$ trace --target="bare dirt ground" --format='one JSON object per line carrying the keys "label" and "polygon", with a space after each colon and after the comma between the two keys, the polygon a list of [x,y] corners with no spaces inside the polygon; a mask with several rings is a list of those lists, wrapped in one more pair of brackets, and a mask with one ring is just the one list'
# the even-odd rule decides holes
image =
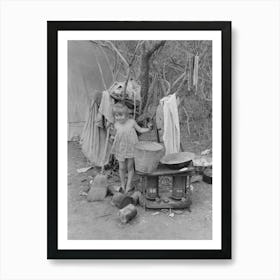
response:
{"label": "bare dirt ground", "polygon": [[[207,240],[212,239],[212,186],[200,181],[193,184],[194,189],[193,191],[191,212],[185,210],[180,214],[175,214],[174,217],[169,217],[167,213],[156,210],[144,210],[139,204],[137,207],[138,214],[132,221],[127,224],[121,224],[117,215],[118,209],[110,204],[111,196],[107,196],[105,200],[100,202],[87,202],[86,197],[80,195],[83,188],[89,181],[90,176],[94,177],[99,171],[93,168],[85,173],[78,173],[76,169],[88,166],[88,162],[81,152],[80,145],[76,142],[68,142],[68,239],[83,240],[100,239],[107,240],[140,240],[138,239],[167,240],[183,239],[194,240]],[[116,176],[109,178],[109,183],[113,183],[118,179]]]}

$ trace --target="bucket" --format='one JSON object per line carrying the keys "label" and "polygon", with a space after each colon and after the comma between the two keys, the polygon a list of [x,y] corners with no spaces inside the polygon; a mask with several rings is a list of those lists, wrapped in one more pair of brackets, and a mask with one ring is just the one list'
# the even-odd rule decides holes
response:
{"label": "bucket", "polygon": [[156,170],[160,160],[164,154],[164,147],[160,144],[155,142],[147,141],[139,141],[135,146],[135,167],[136,171],[144,173],[150,173]]}

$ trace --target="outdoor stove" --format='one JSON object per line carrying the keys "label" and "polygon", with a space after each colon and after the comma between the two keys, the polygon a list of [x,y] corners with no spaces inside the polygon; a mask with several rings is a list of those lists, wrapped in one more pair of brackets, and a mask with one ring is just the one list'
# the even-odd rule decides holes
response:
{"label": "outdoor stove", "polygon": [[[165,208],[172,209],[170,208],[184,209],[186,208],[190,210],[191,200],[191,176],[195,174],[196,169],[192,166],[183,168],[178,170],[171,169],[163,165],[159,165],[157,169],[150,173],[144,173],[137,171],[135,172],[142,177],[143,186],[144,204],[145,208],[152,209],[160,209]],[[160,195],[159,188],[159,176],[172,176],[172,187],[171,194],[167,195]]]}

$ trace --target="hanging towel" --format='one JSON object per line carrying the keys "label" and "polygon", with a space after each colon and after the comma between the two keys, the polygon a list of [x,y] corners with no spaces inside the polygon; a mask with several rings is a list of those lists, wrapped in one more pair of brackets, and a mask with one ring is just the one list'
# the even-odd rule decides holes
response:
{"label": "hanging towel", "polygon": [[193,73],[193,84],[197,90],[198,76],[198,68],[199,56],[196,55],[194,58],[194,62]]}
{"label": "hanging towel", "polygon": [[180,151],[180,129],[178,111],[176,99],[176,94],[172,94],[163,98],[160,100],[160,104],[163,106],[164,124],[163,140],[165,147],[165,154],[176,153]]}

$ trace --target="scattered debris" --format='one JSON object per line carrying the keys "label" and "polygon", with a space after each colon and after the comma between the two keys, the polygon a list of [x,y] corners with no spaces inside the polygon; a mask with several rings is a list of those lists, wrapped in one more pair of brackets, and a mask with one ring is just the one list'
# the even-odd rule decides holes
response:
{"label": "scattered debris", "polygon": [[175,215],[173,212],[168,215],[170,217],[174,217]]}
{"label": "scattered debris", "polygon": [[112,200],[112,204],[118,208],[121,209],[127,206],[128,205],[133,203],[133,198],[124,194],[117,192],[113,195]]}
{"label": "scattered debris", "polygon": [[98,201],[104,200],[106,196],[108,191],[107,184],[107,180],[105,177],[104,179],[102,175],[97,175],[91,185],[87,196],[87,199],[89,202]]}
{"label": "scattered debris", "polygon": [[211,151],[211,149],[207,149],[203,151],[202,150],[201,155],[208,155]]}
{"label": "scattered debris", "polygon": [[161,212],[155,212],[150,215],[154,216],[157,215]]}
{"label": "scattered debris", "polygon": [[88,166],[90,167],[86,167],[77,169],[77,172],[80,173],[84,173],[93,168],[92,166]]}
{"label": "scattered debris", "polygon": [[89,194],[86,192],[82,191],[78,194],[81,196],[87,196]]}
{"label": "scattered debris", "polygon": [[131,197],[133,200],[133,204],[136,205],[139,203],[139,200],[141,196],[142,195],[140,191],[135,191],[131,196]]}
{"label": "scattered debris", "polygon": [[108,190],[110,194],[114,195],[116,193],[121,191],[121,186],[117,185],[110,185],[109,187],[108,185]]}
{"label": "scattered debris", "polygon": [[199,167],[205,167],[212,166],[212,157],[210,156],[199,156],[194,159],[193,160],[193,165]]}
{"label": "scattered debris", "polygon": [[109,216],[113,214],[113,212],[109,213],[107,213],[99,216],[95,216],[94,219],[105,217]]}
{"label": "scattered debris", "polygon": [[124,209],[119,210],[119,212],[118,214],[120,219],[123,224],[124,224],[131,220],[137,215],[137,211],[136,207],[132,204],[130,204],[123,208]]}
{"label": "scattered debris", "polygon": [[98,174],[100,175],[95,176],[95,177],[92,183],[88,194],[87,200],[90,202],[104,200],[107,194],[108,189],[107,184],[107,177],[104,175]]}
{"label": "scattered debris", "polygon": [[97,187],[107,188],[108,187],[107,176],[105,175],[100,174],[96,175],[92,183],[91,182],[92,186]]}
{"label": "scattered debris", "polygon": [[87,195],[87,199],[89,202],[100,201],[104,200],[107,194],[107,188],[102,188],[98,187],[100,188],[91,187]]}
{"label": "scattered debris", "polygon": [[207,183],[208,184],[212,184],[212,168],[207,168],[203,173],[203,181]]}

